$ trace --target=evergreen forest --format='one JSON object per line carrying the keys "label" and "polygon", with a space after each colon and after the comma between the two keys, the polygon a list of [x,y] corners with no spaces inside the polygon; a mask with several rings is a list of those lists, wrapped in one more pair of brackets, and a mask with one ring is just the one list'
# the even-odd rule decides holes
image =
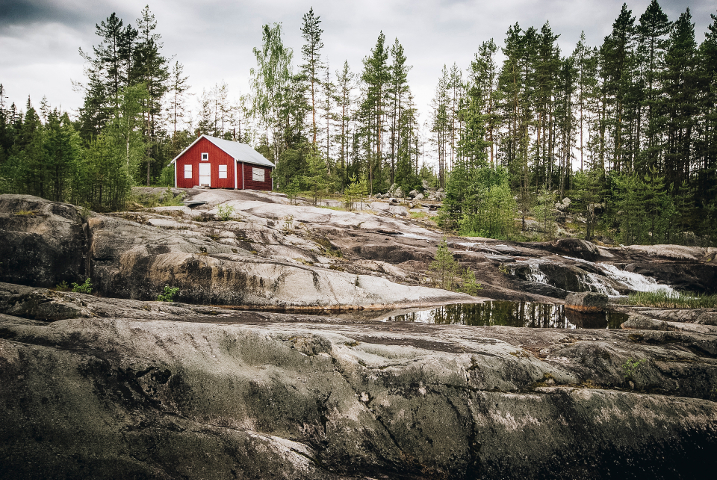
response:
{"label": "evergreen forest", "polygon": [[655,0],[643,12],[634,13],[623,4],[601,45],[587,45],[584,34],[571,51],[562,51],[548,21],[542,26],[509,25],[502,43],[491,38],[479,44],[470,65],[447,65],[438,73],[432,104],[417,106],[409,81],[411,67],[401,43],[380,32],[360,65],[329,65],[323,53],[323,23],[312,9],[302,17],[301,46],[296,52],[285,44],[282,24],[261,26],[261,43],[252,50],[257,64],[248,66],[251,79],[245,94],[224,82],[194,93],[181,62],[164,49],[156,18],[147,6],[132,24],[112,14],[96,26],[96,43],[91,51],[79,51],[85,63],[85,78],[73,86],[83,92],[83,103],[77,112],[61,111],[45,99],[14,104],[0,83],[0,193],[24,193],[76,204],[98,211],[121,210],[131,199],[132,186],[173,186],[174,172],[168,163],[201,134],[248,143],[276,164],[274,185],[286,193],[310,192],[315,199],[325,195],[376,195],[400,187],[403,192],[441,189],[445,196],[437,224],[447,232],[504,239],[526,239],[527,223],[538,223],[545,238],[556,236],[556,219],[567,211],[584,238],[626,244],[669,243],[715,245],[717,236],[717,15],[711,14],[707,32],[696,34],[690,10],[670,19]]}

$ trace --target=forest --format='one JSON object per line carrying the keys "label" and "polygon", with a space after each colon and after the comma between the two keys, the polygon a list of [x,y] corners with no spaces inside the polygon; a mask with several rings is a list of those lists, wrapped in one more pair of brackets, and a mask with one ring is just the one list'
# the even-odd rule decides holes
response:
{"label": "forest", "polygon": [[441,187],[446,194],[437,222],[445,231],[472,236],[523,240],[526,220],[543,223],[545,236],[551,237],[559,205],[568,210],[584,238],[626,244],[668,243],[714,245],[717,236],[717,16],[713,13],[706,33],[697,36],[689,9],[671,20],[655,0],[639,16],[623,5],[601,45],[587,45],[584,34],[571,52],[562,52],[548,21],[541,27],[509,25],[501,46],[492,39],[481,42],[469,66],[447,65],[439,72],[432,104],[418,107],[409,85],[410,64],[398,39],[390,41],[382,31],[360,65],[330,66],[323,55],[322,21],[311,9],[302,18],[300,52],[285,45],[281,23],[261,26],[262,41],[253,51],[257,65],[251,66],[249,92],[231,101],[230,86],[222,82],[194,97],[182,64],[164,51],[156,20],[147,6],[132,25],[112,14],[96,26],[97,44],[89,51],[79,50],[85,64],[85,78],[74,86],[83,92],[84,102],[78,112],[60,111],[43,98],[37,106],[29,97],[23,107],[7,102],[8,94],[0,83],[0,193],[25,193],[105,211],[125,209],[134,185],[170,186],[175,175],[168,163],[201,133],[248,143],[276,164],[274,187],[290,194],[310,191],[316,196],[348,193],[370,195],[387,192],[394,184],[407,191]]}

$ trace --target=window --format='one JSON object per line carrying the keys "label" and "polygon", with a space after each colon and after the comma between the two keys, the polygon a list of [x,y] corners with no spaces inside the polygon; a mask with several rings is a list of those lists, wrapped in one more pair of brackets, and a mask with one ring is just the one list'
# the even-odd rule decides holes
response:
{"label": "window", "polygon": [[192,178],[192,166],[191,164],[188,164],[184,165],[184,178]]}
{"label": "window", "polygon": [[219,170],[219,178],[222,179],[226,179],[227,177],[227,165],[220,165],[218,166]]}
{"label": "window", "polygon": [[265,173],[264,169],[260,168],[253,167],[252,170],[252,180],[258,182],[264,182],[265,180]]}
{"label": "window", "polygon": [[201,156],[201,160],[203,161],[207,161],[208,159],[208,153],[202,153]]}

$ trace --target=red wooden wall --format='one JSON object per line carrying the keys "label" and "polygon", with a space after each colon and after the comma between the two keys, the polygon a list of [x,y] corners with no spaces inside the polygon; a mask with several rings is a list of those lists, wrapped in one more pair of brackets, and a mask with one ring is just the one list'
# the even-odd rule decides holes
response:
{"label": "red wooden wall", "polygon": [[[272,191],[272,185],[271,168],[245,163],[243,170],[245,178],[244,183],[244,188],[246,189]],[[254,168],[259,168],[264,170],[264,182],[259,182],[253,181],[253,176],[252,169]],[[241,178],[241,164],[240,162],[239,181],[238,188],[242,189]]]}
{"label": "red wooden wall", "polygon": [[[192,188],[199,185],[199,163],[211,163],[211,188],[234,188],[234,168],[235,162],[232,157],[216,146],[206,138],[202,139],[187,150],[175,163],[177,188]],[[248,164],[244,164],[244,168],[239,168],[237,174],[237,188],[241,190],[243,184],[245,189],[264,190],[272,190],[271,168]],[[252,167],[265,169],[265,182],[253,182]],[[184,178],[184,167],[187,163],[192,165],[192,179]],[[227,165],[227,179],[219,179],[219,165]],[[208,153],[208,161],[201,161],[201,153]],[[243,180],[242,173],[246,176]]]}

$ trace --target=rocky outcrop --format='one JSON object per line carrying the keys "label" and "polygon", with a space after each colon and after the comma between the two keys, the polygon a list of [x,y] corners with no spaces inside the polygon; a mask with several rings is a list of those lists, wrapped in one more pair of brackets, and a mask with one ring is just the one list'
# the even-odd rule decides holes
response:
{"label": "rocky outcrop", "polygon": [[584,292],[580,293],[571,293],[566,296],[565,301],[565,308],[583,312],[599,312],[603,311],[607,308],[608,300],[608,296],[604,294],[589,292]]}
{"label": "rocky outcrop", "polygon": [[[332,318],[247,312],[205,319],[151,321],[133,318],[134,304],[126,306],[127,317],[69,319],[48,323],[0,314],[0,465],[0,478],[83,477],[188,478],[460,478],[692,477],[710,469],[717,440],[717,404],[710,399],[717,384],[717,368],[710,357],[717,353],[716,336],[689,332],[649,331],[563,330],[344,322]],[[95,296],[76,294],[94,312]]]}
{"label": "rocky outcrop", "polygon": [[564,239],[560,239],[555,242],[555,248],[560,251],[569,256],[575,257],[586,260],[594,261],[600,257],[600,253],[596,245],[586,240],[571,238]]}
{"label": "rocky outcrop", "polygon": [[0,281],[21,284],[51,287],[60,282],[82,282],[86,273],[85,253],[86,249],[86,234],[83,228],[83,220],[77,208],[71,205],[49,201],[28,195],[0,195]]}
{"label": "rocky outcrop", "polygon": [[[140,214],[124,214],[124,218],[93,215],[84,225],[75,207],[26,196],[5,196],[1,206],[5,212],[16,212],[18,208],[32,208],[39,213],[18,218],[17,213],[5,213],[6,226],[4,247],[8,253],[5,279],[34,286],[53,286],[65,278],[79,281],[80,272],[91,278],[96,290],[106,296],[152,301],[168,285],[179,288],[178,300],[201,304],[244,305],[273,308],[297,307],[314,308],[361,308],[392,305],[421,305],[472,300],[468,295],[420,286],[400,285],[378,276],[350,274],[337,269],[312,265],[335,253],[329,241],[307,239],[294,233],[293,225],[289,230],[286,221],[278,222],[264,218],[262,224],[250,226],[252,238],[245,236],[246,228],[207,229],[204,233],[194,222],[182,223],[175,218],[146,219]],[[86,253],[90,268],[83,270]],[[336,212],[354,220],[348,212]],[[265,255],[258,255],[254,248],[261,249]],[[391,223],[373,220],[378,225]],[[317,254],[321,251],[327,251],[326,257]],[[85,242],[85,230],[90,241]],[[308,249],[310,256],[302,258]]]}

